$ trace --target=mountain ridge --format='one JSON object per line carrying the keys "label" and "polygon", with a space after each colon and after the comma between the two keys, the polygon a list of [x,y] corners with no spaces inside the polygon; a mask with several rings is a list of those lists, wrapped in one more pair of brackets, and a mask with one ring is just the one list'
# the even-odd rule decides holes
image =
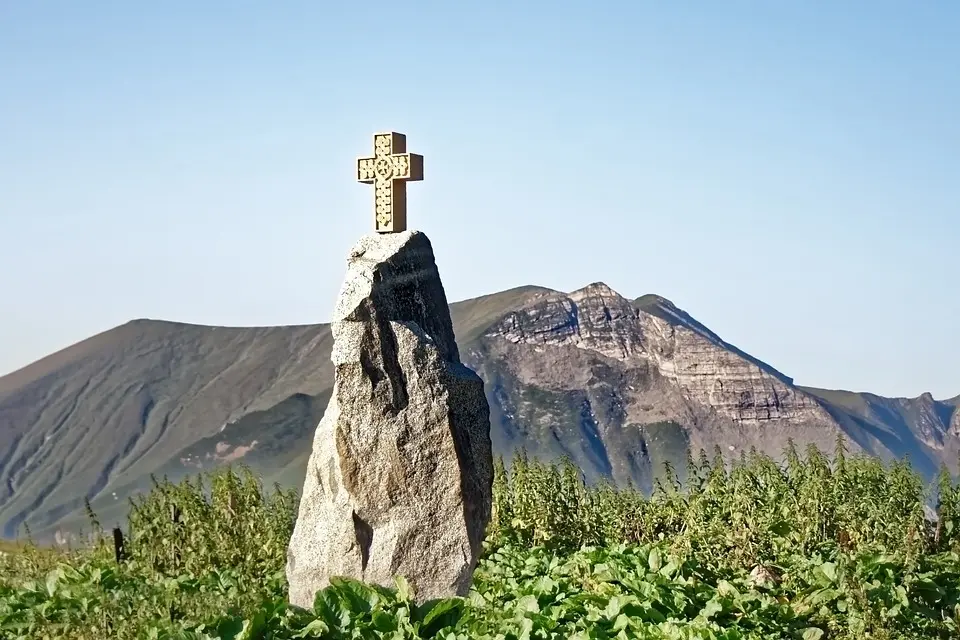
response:
{"label": "mountain ridge", "polygon": [[[453,303],[450,309],[464,361],[485,379],[491,410],[491,434],[498,453],[507,455],[520,445],[541,457],[570,456],[592,481],[604,477],[649,488],[664,461],[680,467],[689,453],[719,445],[732,457],[750,446],[777,454],[788,438],[826,448],[842,433],[855,449],[888,458],[909,454],[927,476],[940,463],[954,464],[960,447],[960,397],[938,402],[926,393],[912,400],[796,386],[790,377],[721,338],[666,298],[649,294],[630,301],[603,283],[592,283],[568,294],[540,286],[524,286]],[[248,462],[268,479],[296,486],[302,475],[313,432],[332,386],[330,324],[253,327],[212,326],[141,317],[92,336],[0,378],[0,534],[11,538],[25,521],[40,535],[76,528],[84,497],[90,499],[105,523],[123,518],[126,496],[149,486],[150,473],[176,477],[230,461]]]}

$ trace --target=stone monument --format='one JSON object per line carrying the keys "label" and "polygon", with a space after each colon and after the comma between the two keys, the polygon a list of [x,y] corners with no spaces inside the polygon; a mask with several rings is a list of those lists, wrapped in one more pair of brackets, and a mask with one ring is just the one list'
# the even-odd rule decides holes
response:
{"label": "stone monument", "polygon": [[295,527],[289,546],[286,570],[291,604],[310,609],[317,591],[328,585],[330,577],[343,576],[392,587],[395,575],[403,575],[414,587],[418,601],[467,594],[491,512],[492,461],[488,406],[480,377],[460,362],[448,306],[429,239],[421,232],[404,230],[406,220],[403,181],[422,178],[422,157],[405,153],[405,139],[398,133],[376,135],[375,157],[358,160],[358,180],[376,184],[376,233],[362,237],[349,255],[346,276],[337,301],[332,324],[335,379],[333,394],[316,431]]}

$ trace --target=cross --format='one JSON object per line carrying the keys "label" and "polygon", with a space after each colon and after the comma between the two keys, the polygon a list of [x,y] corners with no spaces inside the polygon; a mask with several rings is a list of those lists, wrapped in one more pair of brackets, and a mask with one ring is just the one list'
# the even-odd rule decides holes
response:
{"label": "cross", "polygon": [[357,159],[357,180],[362,183],[375,185],[375,230],[379,233],[396,233],[406,230],[406,181],[419,181],[423,179],[423,156],[406,152],[406,138],[403,134],[392,132],[374,134],[374,156]]}

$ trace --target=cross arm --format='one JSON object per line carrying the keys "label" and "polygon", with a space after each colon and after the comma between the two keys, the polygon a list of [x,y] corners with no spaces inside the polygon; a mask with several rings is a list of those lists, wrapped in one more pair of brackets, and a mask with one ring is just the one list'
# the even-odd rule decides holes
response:
{"label": "cross arm", "polygon": [[373,184],[376,179],[376,174],[374,164],[376,157],[357,158],[357,180],[362,183],[369,184]]}
{"label": "cross arm", "polygon": [[409,181],[423,181],[423,156],[418,154],[408,153],[402,154],[396,154],[391,156],[394,163],[394,179]]}

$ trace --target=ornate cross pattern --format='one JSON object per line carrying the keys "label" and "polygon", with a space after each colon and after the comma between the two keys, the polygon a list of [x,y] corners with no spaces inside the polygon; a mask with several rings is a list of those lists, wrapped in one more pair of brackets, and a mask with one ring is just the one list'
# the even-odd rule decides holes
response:
{"label": "ornate cross pattern", "polygon": [[419,181],[423,179],[423,156],[406,152],[406,135],[393,132],[374,134],[374,156],[357,159],[357,178],[359,182],[375,185],[375,230],[379,233],[396,233],[406,230],[406,181]]}

